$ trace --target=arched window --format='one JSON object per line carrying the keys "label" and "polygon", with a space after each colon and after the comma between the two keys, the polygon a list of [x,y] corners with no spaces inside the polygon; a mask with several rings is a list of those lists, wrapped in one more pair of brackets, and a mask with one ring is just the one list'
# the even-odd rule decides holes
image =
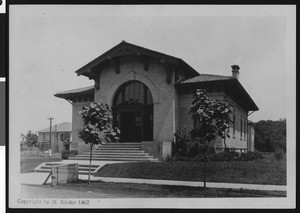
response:
{"label": "arched window", "polygon": [[114,106],[130,105],[134,104],[139,105],[139,104],[148,105],[152,105],[153,101],[152,96],[150,91],[143,83],[136,81],[132,81],[120,87],[115,97],[114,102]]}
{"label": "arched window", "polygon": [[145,84],[138,81],[130,81],[120,86],[114,98],[113,105],[113,111],[114,125],[120,129],[121,133],[120,138],[120,142],[132,142],[149,141],[153,140],[153,100],[152,95],[150,91]]}

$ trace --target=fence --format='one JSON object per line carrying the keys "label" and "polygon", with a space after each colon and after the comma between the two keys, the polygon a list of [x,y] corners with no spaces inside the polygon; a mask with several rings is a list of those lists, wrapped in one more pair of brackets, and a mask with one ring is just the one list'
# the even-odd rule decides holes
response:
{"label": "fence", "polygon": [[25,150],[21,150],[20,153],[21,157],[44,157],[47,155],[43,152],[45,151],[40,150],[38,147],[34,147],[31,149]]}

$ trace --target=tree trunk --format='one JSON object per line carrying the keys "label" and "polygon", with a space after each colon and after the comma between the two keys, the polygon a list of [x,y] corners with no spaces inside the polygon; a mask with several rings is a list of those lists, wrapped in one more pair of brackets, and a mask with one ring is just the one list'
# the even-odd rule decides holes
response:
{"label": "tree trunk", "polygon": [[226,133],[224,131],[224,148],[226,149],[227,148],[226,143]]}
{"label": "tree trunk", "polygon": [[92,153],[93,143],[91,143],[90,156],[90,163],[89,168],[88,181],[89,185],[90,183],[90,179],[91,167],[92,157]]}

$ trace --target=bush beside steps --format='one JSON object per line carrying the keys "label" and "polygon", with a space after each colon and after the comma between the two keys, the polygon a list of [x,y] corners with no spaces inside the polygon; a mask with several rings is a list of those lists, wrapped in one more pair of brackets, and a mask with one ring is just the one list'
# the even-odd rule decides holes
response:
{"label": "bush beside steps", "polygon": [[74,156],[78,155],[78,150],[63,150],[61,153],[61,158],[64,159],[68,159],[70,157],[76,157]]}

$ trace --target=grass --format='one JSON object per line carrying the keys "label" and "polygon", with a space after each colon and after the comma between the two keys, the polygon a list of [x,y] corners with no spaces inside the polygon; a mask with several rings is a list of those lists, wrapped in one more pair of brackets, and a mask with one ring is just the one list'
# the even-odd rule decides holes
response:
{"label": "grass", "polygon": [[[243,183],[254,184],[286,185],[286,161],[271,161],[267,160],[260,162],[210,162],[206,164],[206,181],[211,182]],[[110,177],[136,178],[149,179],[177,180],[188,181],[203,181],[203,163],[199,162],[168,162],[152,163],[141,162],[137,163],[132,163],[112,164],[106,165],[95,174],[95,176]]]}
{"label": "grass", "polygon": [[21,158],[21,173],[28,173],[33,172],[34,168],[35,168],[41,164],[41,163],[48,162],[56,162],[61,161],[61,158],[57,158],[39,157],[33,157],[31,158]]}
{"label": "grass", "polygon": [[184,197],[188,198],[209,197],[285,197],[287,192],[281,191],[265,191],[255,190],[233,189],[208,188],[204,191],[202,187],[170,186],[162,185],[122,183],[107,183],[100,181],[93,181],[89,184],[85,181],[78,181],[78,182],[59,185],[52,187],[48,185],[42,186],[27,186],[31,188],[25,190],[30,193],[28,197],[35,196],[40,198],[43,197],[60,197],[56,192],[66,193],[61,195],[63,197],[84,197],[97,198],[104,197],[137,198],[156,198],[160,197],[167,198]]}

